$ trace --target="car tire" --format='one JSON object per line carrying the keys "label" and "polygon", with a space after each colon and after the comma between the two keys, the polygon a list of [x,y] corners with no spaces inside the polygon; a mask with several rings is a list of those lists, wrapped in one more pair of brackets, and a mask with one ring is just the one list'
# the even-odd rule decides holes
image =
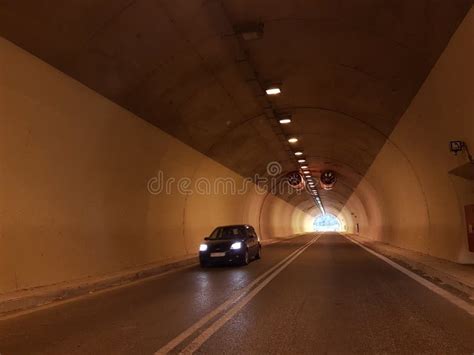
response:
{"label": "car tire", "polygon": [[208,267],[208,263],[202,260],[200,260],[200,265],[203,269],[204,268]]}
{"label": "car tire", "polygon": [[261,246],[259,246],[258,248],[257,255],[256,253],[255,258],[256,260],[261,259]]}
{"label": "car tire", "polygon": [[242,261],[242,265],[248,265],[250,260],[250,258],[248,250],[246,249],[244,254],[243,257]]}

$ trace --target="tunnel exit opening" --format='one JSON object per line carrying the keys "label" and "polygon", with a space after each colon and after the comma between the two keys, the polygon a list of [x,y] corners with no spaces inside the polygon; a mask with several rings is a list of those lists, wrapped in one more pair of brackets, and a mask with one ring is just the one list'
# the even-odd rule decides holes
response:
{"label": "tunnel exit opening", "polygon": [[342,224],[340,220],[335,215],[331,214],[323,214],[325,215],[320,215],[315,218],[313,223],[313,227],[315,231],[322,232],[337,232],[342,231]]}

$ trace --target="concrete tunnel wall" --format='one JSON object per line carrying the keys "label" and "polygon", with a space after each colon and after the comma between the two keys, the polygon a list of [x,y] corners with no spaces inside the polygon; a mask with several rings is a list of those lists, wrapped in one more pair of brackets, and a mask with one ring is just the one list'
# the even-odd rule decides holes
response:
{"label": "concrete tunnel wall", "polygon": [[[244,194],[233,194],[216,191],[210,194],[196,193],[196,180],[206,178],[212,183],[221,178],[231,178],[239,188],[245,184],[243,178],[136,116],[118,106],[7,41],[0,38],[0,127],[0,293],[51,284],[105,274],[195,253],[201,240],[217,225],[251,223],[263,239],[286,236],[311,228],[312,217],[275,196],[258,194],[251,186]],[[147,184],[157,189],[156,180],[149,179],[159,176],[159,171],[164,171],[164,179],[187,177],[191,179],[181,187],[192,193],[179,193],[176,182],[168,193],[153,194],[148,191]]]}
{"label": "concrete tunnel wall", "polygon": [[[200,241],[216,225],[235,223],[252,223],[264,239],[301,232],[311,228],[312,216],[274,196],[257,194],[253,188],[244,194],[179,194],[175,183],[169,193],[151,194],[147,189],[147,182],[161,170],[168,177],[189,177],[193,186],[200,177],[212,182],[221,177],[234,179],[239,187],[245,183],[242,177],[109,101],[7,41],[1,38],[0,121],[0,293],[104,274],[174,258],[194,252]],[[468,252],[463,206],[474,202],[473,182],[449,174],[450,170],[466,162],[465,156],[454,157],[446,150],[449,140],[461,139],[474,148],[473,92],[473,14],[471,10],[366,174],[340,214],[352,233],[357,222],[363,236],[459,262],[474,263],[474,254]]]}
{"label": "concrete tunnel wall", "polygon": [[449,152],[448,145],[450,140],[463,140],[474,151],[474,44],[474,10],[471,9],[421,88],[402,117],[355,192],[344,207],[358,217],[352,223],[359,223],[361,234],[376,240],[439,257],[462,263],[474,263],[474,253],[469,252],[463,206],[474,203],[474,182],[448,173],[453,169],[468,162],[465,154],[454,156]]}

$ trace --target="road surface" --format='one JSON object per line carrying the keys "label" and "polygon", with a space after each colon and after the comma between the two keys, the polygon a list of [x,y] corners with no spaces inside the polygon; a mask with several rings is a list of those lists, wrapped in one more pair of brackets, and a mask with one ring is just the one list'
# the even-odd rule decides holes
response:
{"label": "road surface", "polygon": [[216,267],[204,269],[194,266],[127,286],[91,295],[66,303],[10,319],[0,320],[0,351],[1,355],[16,354],[152,354],[156,353],[249,354],[388,353],[474,354],[474,317],[339,234],[308,234],[293,239],[264,247],[263,258],[245,267]]}

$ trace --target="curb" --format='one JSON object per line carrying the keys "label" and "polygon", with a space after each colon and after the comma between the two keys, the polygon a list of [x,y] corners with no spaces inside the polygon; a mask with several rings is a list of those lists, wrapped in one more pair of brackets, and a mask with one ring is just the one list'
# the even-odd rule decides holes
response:
{"label": "curb", "polygon": [[361,243],[366,247],[375,251],[396,262],[406,266],[419,274],[423,277],[431,281],[436,280],[442,284],[446,285],[468,296],[472,300],[474,300],[474,287],[465,283],[464,283],[454,276],[425,264],[395,252],[390,252],[358,236],[349,235],[349,237]]}
{"label": "curb", "polygon": [[[193,254],[176,259],[165,261],[145,267],[131,269],[116,273],[96,277],[92,277],[78,280],[16,291],[2,294],[0,294],[0,319],[43,306],[47,306],[56,302],[66,301],[71,299],[120,286],[123,286],[141,280],[162,275],[166,273],[187,267],[197,265],[197,254]],[[269,245],[284,241],[297,236],[292,236],[289,238],[278,238],[262,240],[261,242],[263,246]]]}
{"label": "curb", "polygon": [[26,311],[38,307],[48,305],[55,302],[68,300],[73,298],[119,286],[125,285],[136,281],[160,275],[178,269],[191,266],[197,264],[196,259],[196,255],[190,255],[171,262],[164,262],[150,266],[146,268],[132,270],[99,277],[83,279],[72,282],[62,283],[17,291],[0,295],[0,317],[4,317],[12,314],[18,312]]}

